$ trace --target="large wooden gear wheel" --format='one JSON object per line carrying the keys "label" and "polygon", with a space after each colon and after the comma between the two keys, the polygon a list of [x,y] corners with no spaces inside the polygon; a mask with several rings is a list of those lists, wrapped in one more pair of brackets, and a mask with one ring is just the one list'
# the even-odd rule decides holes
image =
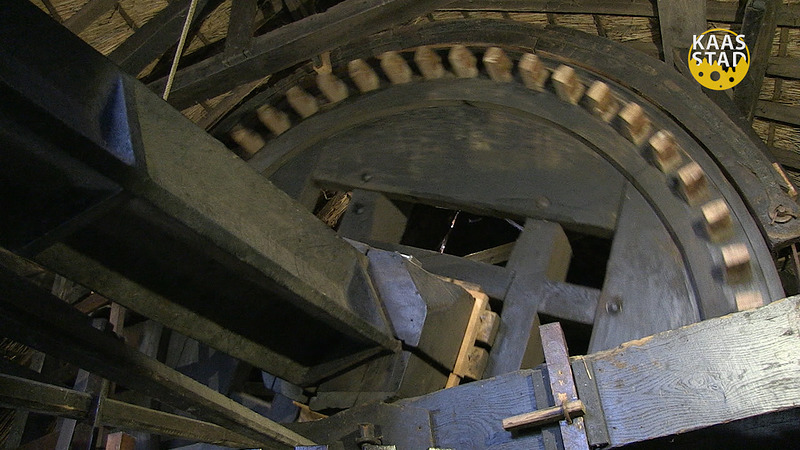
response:
{"label": "large wooden gear wheel", "polygon": [[384,33],[370,39],[341,47],[331,52],[332,71],[304,66],[249,100],[211,131],[250,159],[250,164],[295,198],[312,205],[321,187],[343,191],[357,189],[382,193],[392,199],[517,220],[529,218],[558,223],[566,230],[613,239],[588,351],[608,349],[623,342],[784,297],[771,251],[786,242],[780,179],[758,146],[694,85],[664,64],[604,39],[557,27],[539,27],[510,21],[460,20],[422,24]]}

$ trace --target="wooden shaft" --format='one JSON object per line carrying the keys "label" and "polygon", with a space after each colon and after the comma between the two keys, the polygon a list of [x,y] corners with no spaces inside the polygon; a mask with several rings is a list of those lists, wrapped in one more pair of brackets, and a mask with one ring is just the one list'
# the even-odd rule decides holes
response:
{"label": "wooden shaft", "polygon": [[562,405],[518,415],[503,419],[502,423],[504,430],[511,430],[541,426],[563,420],[568,417],[573,419],[585,415],[585,407],[581,400],[567,401]]}

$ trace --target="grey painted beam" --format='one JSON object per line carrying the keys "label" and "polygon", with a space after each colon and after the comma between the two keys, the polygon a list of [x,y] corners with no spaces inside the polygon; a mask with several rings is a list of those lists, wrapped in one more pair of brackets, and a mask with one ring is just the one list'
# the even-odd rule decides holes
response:
{"label": "grey painted beam", "polygon": [[694,0],[658,0],[658,15],[664,59],[666,63],[672,66],[674,62],[674,50],[691,48],[693,35],[698,35],[707,29],[706,14],[706,2]]}
{"label": "grey painted beam", "polygon": [[[355,40],[415,18],[447,4],[450,0],[346,0],[322,13],[316,14],[253,39],[250,55],[235,62],[226,64],[224,55],[218,55],[177,72],[169,100],[176,108],[181,109],[201,101],[229,91],[238,86],[308,60],[338,45]],[[151,89],[157,92],[163,92],[166,80],[162,79],[150,84]]]}
{"label": "grey painted beam", "polygon": [[246,52],[250,49],[253,37],[257,8],[257,0],[232,0],[228,29],[226,37],[224,53],[229,60],[239,57],[244,57]]}
{"label": "grey painted beam", "polygon": [[117,5],[118,0],[89,0],[83,7],[63,22],[64,26],[77,35],[84,30],[102,15],[108,12]]}
{"label": "grey painted beam", "polygon": [[586,359],[592,366],[613,447],[686,432],[714,425],[787,409],[800,407],[800,361],[798,357],[798,331],[800,327],[800,296],[774,302],[762,308],[713,319],[627,343],[612,350],[588,355]]}

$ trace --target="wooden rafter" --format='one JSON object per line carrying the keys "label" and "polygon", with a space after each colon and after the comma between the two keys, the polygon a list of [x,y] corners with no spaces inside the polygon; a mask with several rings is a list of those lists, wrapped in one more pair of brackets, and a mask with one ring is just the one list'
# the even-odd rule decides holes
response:
{"label": "wooden rafter", "polygon": [[[451,0],[370,0],[364,1],[346,0],[323,13],[317,14],[277,29],[253,40],[250,55],[232,63],[226,60],[224,54],[215,56],[178,72],[169,101],[180,109],[191,105],[195,102],[227,92],[239,85],[310,59],[340,43],[351,41],[415,18],[446,4]],[[156,91],[162,90],[167,80],[160,79],[149,86]]]}

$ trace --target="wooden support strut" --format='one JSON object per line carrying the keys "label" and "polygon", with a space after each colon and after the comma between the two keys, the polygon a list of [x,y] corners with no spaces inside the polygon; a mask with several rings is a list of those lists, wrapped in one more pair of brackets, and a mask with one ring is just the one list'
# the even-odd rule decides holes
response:
{"label": "wooden support strut", "polygon": [[489,297],[476,286],[455,280],[450,280],[462,285],[474,298],[475,302],[453,370],[449,376],[445,388],[449,388],[460,384],[463,379],[477,380],[481,378],[488,362],[488,350],[475,344],[479,343],[491,347],[497,334],[499,323],[499,318],[497,314],[489,310],[488,302]]}

